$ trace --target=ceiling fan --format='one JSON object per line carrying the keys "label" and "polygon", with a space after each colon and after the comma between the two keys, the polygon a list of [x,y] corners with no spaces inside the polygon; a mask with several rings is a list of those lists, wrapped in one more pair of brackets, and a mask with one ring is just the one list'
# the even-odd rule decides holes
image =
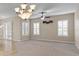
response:
{"label": "ceiling fan", "polygon": [[47,16],[43,15],[47,12],[41,12],[41,20],[44,20],[46,18],[50,18],[50,16]]}
{"label": "ceiling fan", "polygon": [[41,15],[41,20],[43,20],[43,23],[50,24],[48,23],[53,23],[53,21],[48,19],[46,20],[44,19],[49,18],[50,18],[50,16],[46,16],[43,14],[47,12],[41,12],[42,16]]}

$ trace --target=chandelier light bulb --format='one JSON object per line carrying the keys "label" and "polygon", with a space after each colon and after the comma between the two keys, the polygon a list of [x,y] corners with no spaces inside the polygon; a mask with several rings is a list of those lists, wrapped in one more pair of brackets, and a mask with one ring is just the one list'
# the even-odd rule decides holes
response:
{"label": "chandelier light bulb", "polygon": [[22,14],[23,12],[23,10],[18,11]]}
{"label": "chandelier light bulb", "polygon": [[22,15],[26,18],[24,19],[29,19],[32,14],[33,13],[25,13]]}
{"label": "chandelier light bulb", "polygon": [[33,11],[35,9],[36,5],[30,5],[30,7]]}
{"label": "chandelier light bulb", "polygon": [[29,9],[28,12],[32,12],[32,9]]}
{"label": "chandelier light bulb", "polygon": [[27,4],[21,4],[21,8],[24,10],[25,8],[26,10]]}
{"label": "chandelier light bulb", "polygon": [[19,12],[20,8],[18,6],[16,9],[15,7],[15,12]]}
{"label": "chandelier light bulb", "polygon": [[25,19],[25,18],[24,14],[20,14],[18,15],[21,19]]}
{"label": "chandelier light bulb", "polygon": [[18,16],[23,19],[29,19],[32,14],[33,13],[22,13],[24,14],[19,14]]}

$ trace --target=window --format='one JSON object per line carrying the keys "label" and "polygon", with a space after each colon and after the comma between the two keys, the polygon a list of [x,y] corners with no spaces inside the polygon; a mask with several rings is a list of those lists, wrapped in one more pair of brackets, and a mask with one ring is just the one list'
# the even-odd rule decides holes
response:
{"label": "window", "polygon": [[11,40],[12,38],[12,26],[11,22],[7,22],[2,25],[4,25],[3,28],[4,39],[8,39]]}
{"label": "window", "polygon": [[68,20],[60,20],[62,21],[58,21],[58,36],[68,36]]}
{"label": "window", "polygon": [[37,23],[33,23],[33,34],[35,35],[39,35],[40,33],[39,32],[39,28],[40,30],[39,25],[40,25],[38,21]]}
{"label": "window", "polygon": [[29,33],[29,24],[25,22],[23,22],[22,25],[22,35],[28,35]]}

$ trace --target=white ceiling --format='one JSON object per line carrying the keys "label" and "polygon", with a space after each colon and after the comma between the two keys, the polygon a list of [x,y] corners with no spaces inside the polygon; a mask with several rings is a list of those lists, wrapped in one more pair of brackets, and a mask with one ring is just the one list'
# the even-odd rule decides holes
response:
{"label": "white ceiling", "polygon": [[[36,6],[35,12],[34,10],[32,17],[31,15],[31,18],[36,18],[41,16],[40,12],[44,11],[48,13],[45,13],[46,16],[57,15],[67,13],[71,13],[75,11],[75,10],[79,8],[79,4],[77,3],[38,3],[36,4],[35,2]],[[19,5],[20,7],[20,3],[0,3],[0,19],[5,18],[11,17],[16,15],[15,10],[14,12],[14,8],[18,7]],[[34,4],[34,3],[33,3],[33,4]]]}

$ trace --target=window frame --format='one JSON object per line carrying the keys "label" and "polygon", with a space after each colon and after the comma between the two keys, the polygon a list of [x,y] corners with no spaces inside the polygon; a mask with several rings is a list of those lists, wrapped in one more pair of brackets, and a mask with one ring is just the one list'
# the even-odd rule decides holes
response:
{"label": "window frame", "polygon": [[27,22],[22,22],[22,35],[24,36],[29,35],[29,23]]}
{"label": "window frame", "polygon": [[68,36],[68,20],[59,20],[58,23],[58,36]]}
{"label": "window frame", "polygon": [[34,24],[33,22],[33,35],[40,35],[40,23],[39,22],[35,22]]}

